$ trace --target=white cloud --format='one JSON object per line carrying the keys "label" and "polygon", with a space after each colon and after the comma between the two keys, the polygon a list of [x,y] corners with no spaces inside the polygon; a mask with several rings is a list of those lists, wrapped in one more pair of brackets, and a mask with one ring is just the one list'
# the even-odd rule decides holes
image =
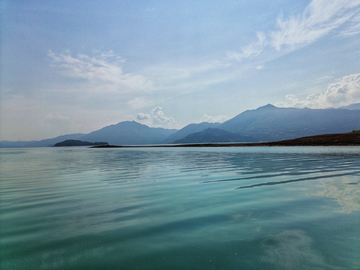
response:
{"label": "white cloud", "polygon": [[353,35],[360,32],[360,0],[313,0],[305,9],[301,14],[285,18],[281,14],[277,20],[277,29],[266,34],[262,33],[257,34],[257,41],[253,42],[246,46],[240,48],[240,52],[228,52],[227,55],[229,59],[241,61],[247,58],[251,59],[258,56],[267,47],[272,47],[279,51],[284,47],[292,50],[312,43],[324,36],[328,34],[333,30],[343,26],[347,29],[342,29],[341,35]]}
{"label": "white cloud", "polygon": [[153,118],[154,125],[155,124],[163,124],[167,125],[170,124],[174,124],[177,122],[173,119],[175,118],[170,117],[170,118],[165,116],[165,115],[163,112],[161,107],[157,106],[151,111]]}
{"label": "white cloud", "polygon": [[139,113],[136,118],[136,119],[141,121],[150,119],[151,118],[150,114],[143,113]]}
{"label": "white cloud", "polygon": [[355,16],[350,20],[348,29],[343,30],[340,34],[340,35],[344,36],[348,36],[355,35],[360,33],[360,14],[356,15],[358,16]]}
{"label": "white cloud", "polygon": [[325,97],[327,101],[334,106],[337,107],[348,105],[354,103],[360,102],[360,72],[359,74],[355,74],[343,77],[342,79],[335,83],[329,85],[328,89],[325,93]]}
{"label": "white cloud", "polygon": [[360,73],[354,74],[343,77],[336,82],[329,85],[324,93],[317,94],[313,94],[309,95],[303,100],[298,99],[295,95],[291,94],[286,96],[287,102],[279,102],[274,105],[281,107],[296,107],[301,108],[305,107],[314,108],[320,108],[337,107],[346,106],[351,104],[360,102]]}
{"label": "white cloud", "polygon": [[229,59],[232,59],[237,61],[241,61],[244,59],[249,58],[249,59],[253,58],[257,56],[263,51],[264,47],[266,44],[266,38],[265,34],[261,32],[257,34],[258,40],[255,42],[253,42],[248,45],[241,48],[240,47],[241,52],[240,53],[236,52],[228,52],[227,55]]}
{"label": "white cloud", "polygon": [[325,0],[313,0],[306,8],[302,14],[297,16],[293,16],[284,20],[282,16],[279,17],[277,23],[278,30],[271,33],[272,40],[270,42],[272,46],[278,50],[280,50],[282,46],[287,46],[294,47],[298,45],[308,44],[327,34],[332,30],[340,26],[353,17],[359,10],[355,9],[360,5],[360,1],[348,0],[335,0],[331,1]]}
{"label": "white cloud", "polygon": [[124,63],[124,61],[121,57],[114,55],[112,51],[108,52],[99,52],[91,57],[84,54],[80,54],[75,57],[71,56],[70,53],[60,54],[56,54],[50,51],[48,55],[53,59],[53,66],[59,68],[60,72],[65,76],[83,79],[87,80],[92,86],[97,86],[96,89],[102,92],[105,90],[119,92],[148,91],[152,89],[152,82],[144,76],[130,73],[124,73],[120,64]]}
{"label": "white cloud", "polygon": [[153,126],[173,126],[177,123],[176,122],[174,118],[165,116],[160,106],[156,106],[151,112],[151,114],[144,113],[140,113],[136,116],[137,120],[141,121],[148,125]]}
{"label": "white cloud", "polygon": [[226,115],[210,116],[206,114],[204,114],[202,122],[217,123],[221,123],[226,121],[229,120],[229,117],[225,116]]}

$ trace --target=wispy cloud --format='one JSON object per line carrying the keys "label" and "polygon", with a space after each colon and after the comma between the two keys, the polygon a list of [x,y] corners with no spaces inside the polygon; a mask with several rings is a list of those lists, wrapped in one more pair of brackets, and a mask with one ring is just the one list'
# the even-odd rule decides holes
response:
{"label": "wispy cloud", "polygon": [[91,56],[80,54],[76,56],[72,56],[70,53],[56,54],[50,51],[48,55],[53,59],[53,66],[59,68],[60,72],[65,76],[84,79],[94,86],[101,86],[101,88],[96,88],[102,91],[104,90],[120,92],[139,91],[148,91],[152,89],[152,83],[146,76],[129,73],[124,73],[121,65],[126,61],[120,57],[115,55],[112,51],[108,52],[98,52]]}
{"label": "wispy cloud", "polygon": [[309,95],[303,100],[298,99],[295,95],[291,94],[286,96],[287,102],[281,102],[274,104],[280,107],[296,107],[301,108],[305,107],[314,108],[322,108],[337,107],[346,106],[351,104],[360,102],[360,73],[358,74],[354,74],[343,77],[336,82],[329,85],[326,91],[322,93],[318,94],[313,94]]}
{"label": "wispy cloud", "polygon": [[157,91],[175,92],[188,93],[204,88],[208,86],[227,81],[233,76],[226,72],[231,65],[225,61],[216,61],[198,60],[196,61],[190,61],[186,63],[166,64],[147,67],[144,69],[144,73],[151,78],[154,83],[153,89]]}
{"label": "wispy cloud", "polygon": [[349,22],[349,27],[341,32],[340,35],[343,36],[350,36],[355,35],[360,33],[360,14],[357,14],[359,15],[353,17]]}
{"label": "wispy cloud", "polygon": [[360,0],[334,0],[330,1],[324,0],[313,0],[305,9],[301,14],[285,18],[282,13],[277,19],[276,29],[266,34],[262,33],[257,33],[257,41],[251,43],[241,48],[239,52],[227,52],[228,59],[239,61],[256,57],[267,47],[274,48],[279,51],[285,48],[292,50],[312,43],[324,36],[328,34],[333,30],[345,25],[347,23],[344,29],[341,30],[341,35],[352,35],[360,32]]}
{"label": "wispy cloud", "polygon": [[360,10],[356,8],[360,5],[360,1],[348,0],[335,0],[331,1],[323,0],[313,0],[306,8],[302,14],[297,16],[292,16],[285,20],[282,15],[278,18],[277,23],[278,30],[274,31],[270,33],[271,39],[270,44],[279,51],[282,46],[286,46],[295,47],[300,45],[309,44],[327,34],[332,30],[342,25],[354,16]]}
{"label": "wispy cloud", "polygon": [[241,61],[244,59],[249,58],[249,59],[253,58],[257,56],[263,51],[264,47],[266,44],[266,37],[264,33],[261,32],[257,34],[257,36],[258,40],[249,44],[248,45],[241,48],[240,47],[241,52],[228,52],[227,55],[229,59],[233,59],[237,61]]}

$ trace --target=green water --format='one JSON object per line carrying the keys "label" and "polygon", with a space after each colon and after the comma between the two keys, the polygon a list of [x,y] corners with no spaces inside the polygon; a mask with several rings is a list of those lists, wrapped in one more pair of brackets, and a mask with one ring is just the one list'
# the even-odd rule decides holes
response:
{"label": "green water", "polygon": [[0,149],[1,227],[0,243],[1,269],[360,269],[360,147],[287,147],[160,149],[92,149],[83,147],[60,148]]}

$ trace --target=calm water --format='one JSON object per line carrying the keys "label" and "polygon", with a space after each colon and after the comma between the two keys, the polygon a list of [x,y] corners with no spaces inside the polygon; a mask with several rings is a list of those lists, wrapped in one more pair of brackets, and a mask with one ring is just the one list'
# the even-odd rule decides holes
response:
{"label": "calm water", "polygon": [[1,240],[1,269],[236,269],[360,269],[360,147],[310,147],[154,149],[96,149],[76,148],[1,149],[1,199],[0,204]]}

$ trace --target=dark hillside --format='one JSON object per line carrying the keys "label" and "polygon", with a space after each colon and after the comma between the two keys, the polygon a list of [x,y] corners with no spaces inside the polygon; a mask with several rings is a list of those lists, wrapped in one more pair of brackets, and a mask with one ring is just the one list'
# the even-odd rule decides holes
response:
{"label": "dark hillside", "polygon": [[230,142],[256,142],[256,141],[253,137],[245,136],[244,136],[219,129],[215,128],[209,128],[200,132],[194,133],[191,134],[181,139],[174,142],[172,142],[176,144],[183,143],[210,143],[215,142],[213,143]]}
{"label": "dark hillside", "polygon": [[203,123],[195,124],[190,124],[186,126],[178,131],[171,135],[162,142],[165,143],[173,143],[173,142],[181,139],[193,133],[200,132],[208,128],[216,128],[221,124],[219,123],[215,123],[201,122]]}

